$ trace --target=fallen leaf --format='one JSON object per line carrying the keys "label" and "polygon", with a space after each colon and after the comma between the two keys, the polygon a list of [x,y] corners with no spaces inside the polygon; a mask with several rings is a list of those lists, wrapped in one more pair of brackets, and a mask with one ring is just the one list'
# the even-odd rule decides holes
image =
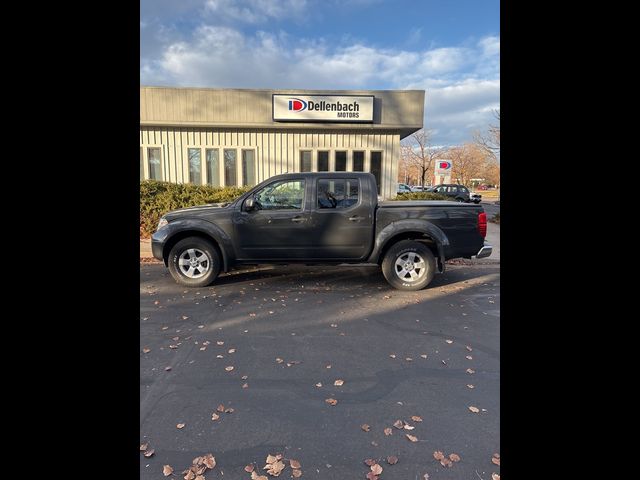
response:
{"label": "fallen leaf", "polygon": [[185,479],[183,480],[194,480],[196,477],[195,473],[191,470],[188,470],[186,474],[183,478]]}
{"label": "fallen leaf", "polygon": [[500,475],[495,473],[492,473],[492,480],[500,480]]}
{"label": "fallen leaf", "polygon": [[500,466],[500,458],[498,458],[492,457],[491,461],[496,465]]}
{"label": "fallen leaf", "polygon": [[429,480],[429,474],[427,473],[425,473],[423,477],[424,480]]}
{"label": "fallen leaf", "polygon": [[146,443],[144,443],[140,445],[140,451],[144,451],[147,450],[148,446],[148,442]]}
{"label": "fallen leaf", "polygon": [[164,465],[163,468],[163,473],[165,477],[171,475],[173,472],[173,468],[169,465]]}
{"label": "fallen leaf", "polygon": [[212,416],[212,420],[215,421],[219,419],[220,417],[217,413],[213,413]]}
{"label": "fallen leaf", "polygon": [[363,462],[368,466],[376,465],[377,461],[373,459],[367,459]]}
{"label": "fallen leaf", "polygon": [[405,360],[410,362],[410,361],[414,360],[410,357],[406,357]]}
{"label": "fallen leaf", "polygon": [[212,469],[216,466],[216,461],[214,456],[210,453],[206,455],[205,454],[203,461],[203,462],[207,468]]}
{"label": "fallen leaf", "polygon": [[433,453],[433,457],[437,460],[442,460],[444,457],[444,455],[442,451],[436,451]]}
{"label": "fallen leaf", "polygon": [[172,337],[172,340],[177,342],[178,341],[180,337],[178,336],[174,336],[176,337]]}
{"label": "fallen leaf", "polygon": [[276,360],[275,361],[280,364],[281,363],[282,363],[285,361],[281,358],[276,358]]}
{"label": "fallen leaf", "polygon": [[235,353],[236,349],[229,349],[228,352],[230,354]]}
{"label": "fallen leaf", "polygon": [[392,429],[388,427],[384,429],[384,434],[387,436],[392,435]]}
{"label": "fallen leaf", "polygon": [[302,471],[298,469],[293,469],[292,472],[292,474],[294,478],[298,478],[302,476]]}
{"label": "fallen leaf", "polygon": [[416,422],[421,422],[424,420],[419,416],[411,416],[411,419]]}
{"label": "fallen leaf", "polygon": [[500,454],[496,453],[494,453],[493,456],[495,458],[500,459]]}
{"label": "fallen leaf", "polygon": [[389,356],[390,358],[394,358],[395,360],[396,356],[395,354],[390,354]]}
{"label": "fallen leaf", "polygon": [[332,398],[329,398],[324,401],[332,406],[337,404],[337,400]]}
{"label": "fallen leaf", "polygon": [[464,347],[469,351],[470,351],[474,350],[469,346]]}
{"label": "fallen leaf", "polygon": [[245,380],[249,378],[247,377],[249,376],[245,375],[240,378],[243,380]]}
{"label": "fallen leaf", "polygon": [[427,357],[427,356],[428,355],[424,354],[419,355],[424,359],[428,358]]}
{"label": "fallen leaf", "polygon": [[235,411],[233,408],[227,408],[225,411],[225,413],[231,414],[232,413]]}
{"label": "fallen leaf", "polygon": [[180,429],[184,428],[185,424],[184,423],[180,423],[176,425],[176,428]]}
{"label": "fallen leaf", "polygon": [[148,457],[152,457],[150,456],[154,455],[155,451],[154,449],[151,449],[144,451],[143,455],[148,458]]}
{"label": "fallen leaf", "polygon": [[216,355],[216,359],[217,358],[221,359],[224,358],[224,356],[220,354]]}
{"label": "fallen leaf", "polygon": [[459,462],[460,460],[460,456],[454,453],[452,453],[449,455],[449,459],[453,462]]}
{"label": "fallen leaf", "polygon": [[387,463],[391,465],[393,465],[397,463],[398,461],[398,457],[394,456],[390,456],[388,457],[387,458]]}
{"label": "fallen leaf", "polygon": [[339,380],[335,380],[334,385],[335,386],[342,386],[344,384],[344,380],[338,379]]}
{"label": "fallen leaf", "polygon": [[224,341],[216,341],[216,344],[220,346],[223,345],[224,345]]}
{"label": "fallen leaf", "polygon": [[146,353],[145,354],[150,352],[152,350],[149,348],[144,347],[142,351],[144,352],[142,353]]}
{"label": "fallen leaf", "polygon": [[226,407],[222,404],[221,404],[217,406],[216,411],[218,412],[222,412],[220,413],[224,412],[225,408]]}
{"label": "fallen leaf", "polygon": [[383,469],[380,465],[376,463],[370,467],[371,471],[372,472],[376,475],[380,475],[382,473]]}
{"label": "fallen leaf", "polygon": [[370,426],[367,424],[363,424],[361,427],[362,430],[366,432],[369,432],[370,430]]}
{"label": "fallen leaf", "polygon": [[244,383],[242,386],[243,390],[244,389],[248,388],[248,383]]}
{"label": "fallen leaf", "polygon": [[402,429],[404,425],[404,422],[401,420],[397,420],[397,421],[393,423],[393,426],[398,429]]}
{"label": "fallen leaf", "polygon": [[468,407],[470,411],[474,413],[478,413],[480,411],[477,407],[473,406],[470,406]]}
{"label": "fallen leaf", "polygon": [[474,385],[471,384],[467,384],[467,386],[468,388],[473,389],[475,388]]}
{"label": "fallen leaf", "polygon": [[203,475],[199,475],[193,480],[206,480],[204,476]]}
{"label": "fallen leaf", "polygon": [[367,473],[366,478],[368,480],[378,480],[379,477],[372,472],[371,471]]}
{"label": "fallen leaf", "polygon": [[173,368],[171,366],[167,366],[166,368],[165,366],[165,371],[169,371]]}
{"label": "fallen leaf", "polygon": [[453,340],[446,339],[448,340],[445,340],[447,344],[452,344],[453,342]]}
{"label": "fallen leaf", "polygon": [[301,465],[299,461],[292,459],[290,459],[289,461],[292,469],[300,469],[301,467]]}
{"label": "fallen leaf", "polygon": [[440,460],[440,464],[444,467],[448,467],[450,468],[453,464],[448,458],[444,458]]}
{"label": "fallen leaf", "polygon": [[272,476],[279,476],[282,471],[286,466],[285,465],[282,461],[277,461],[277,462],[266,465],[264,469],[267,470],[267,473]]}
{"label": "fallen leaf", "polygon": [[225,370],[229,372],[230,371],[234,370],[234,366],[228,366],[224,368],[226,369]]}
{"label": "fallen leaf", "polygon": [[322,384],[323,383],[319,382],[316,384],[314,385],[319,388],[322,387]]}
{"label": "fallen leaf", "polygon": [[163,331],[168,329],[170,327],[166,326],[163,326],[162,329]]}
{"label": "fallen leaf", "polygon": [[466,373],[470,374],[474,374],[475,372],[475,370],[468,368],[466,371]]}
{"label": "fallen leaf", "polygon": [[338,325],[336,324],[331,324],[330,326],[334,328],[337,328]]}
{"label": "fallen leaf", "polygon": [[409,434],[405,434],[406,437],[412,442],[417,442],[418,440],[418,438],[414,436]]}
{"label": "fallen leaf", "polygon": [[201,351],[205,351],[206,350],[206,346],[204,346],[199,349]]}
{"label": "fallen leaf", "polygon": [[269,454],[266,459],[266,463],[269,464],[275,463],[277,460],[278,459],[274,456]]}
{"label": "fallen leaf", "polygon": [[183,315],[182,318],[184,320],[188,319],[190,317],[186,316]]}
{"label": "fallen leaf", "polygon": [[416,428],[415,427],[405,423],[404,428],[404,429],[408,430],[412,430]]}
{"label": "fallen leaf", "polygon": [[176,345],[172,344],[168,346],[170,347],[168,348],[172,349],[176,349],[179,347]]}
{"label": "fallen leaf", "polygon": [[244,467],[244,470],[249,473],[253,472],[255,467],[254,466],[253,464],[249,464]]}

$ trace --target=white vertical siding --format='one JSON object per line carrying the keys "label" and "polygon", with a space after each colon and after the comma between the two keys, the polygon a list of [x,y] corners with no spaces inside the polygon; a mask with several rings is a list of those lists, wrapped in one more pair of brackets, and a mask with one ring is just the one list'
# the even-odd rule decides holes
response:
{"label": "white vertical siding", "polygon": [[206,159],[205,148],[218,148],[221,167],[221,181],[224,185],[224,178],[222,166],[224,160],[223,148],[236,148],[238,169],[237,174],[238,183],[242,181],[242,149],[255,149],[256,181],[260,182],[279,173],[296,172],[300,170],[300,150],[312,150],[313,171],[317,171],[317,151],[322,150],[329,150],[329,167],[332,172],[335,168],[335,151],[347,150],[347,170],[353,170],[353,150],[365,150],[365,170],[370,171],[370,151],[382,151],[381,195],[387,198],[395,195],[396,181],[398,169],[400,136],[398,132],[365,133],[283,130],[230,129],[198,127],[141,127],[141,145],[144,149],[145,175],[148,175],[146,148],[150,146],[161,146],[163,179],[175,183],[189,183],[189,167],[187,153],[187,148],[200,146],[202,150],[202,182],[206,183]]}

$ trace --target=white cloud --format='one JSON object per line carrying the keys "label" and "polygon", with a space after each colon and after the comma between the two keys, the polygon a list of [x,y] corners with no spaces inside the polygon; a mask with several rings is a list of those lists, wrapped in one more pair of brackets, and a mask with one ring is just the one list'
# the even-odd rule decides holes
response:
{"label": "white cloud", "polygon": [[298,17],[307,8],[307,0],[207,0],[205,4],[205,12],[224,19],[254,24],[259,23],[263,23],[271,19],[281,19],[287,17]]}
{"label": "white cloud", "polygon": [[434,141],[444,144],[451,144],[470,139],[472,130],[485,128],[493,120],[491,110],[499,107],[500,96],[499,65],[499,37],[485,37],[474,46],[435,48],[419,51],[377,48],[359,43],[341,47],[331,47],[323,40],[306,40],[292,39],[285,33],[274,34],[260,31],[253,35],[247,35],[231,27],[203,25],[196,29],[191,39],[175,41],[164,48],[159,58],[141,60],[141,83],[147,85],[163,85],[250,88],[365,89],[426,89],[425,127],[434,129]]}

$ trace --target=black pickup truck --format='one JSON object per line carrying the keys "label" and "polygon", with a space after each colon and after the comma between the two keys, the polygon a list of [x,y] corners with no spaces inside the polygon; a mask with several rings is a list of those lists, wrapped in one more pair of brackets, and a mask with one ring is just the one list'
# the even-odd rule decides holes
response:
{"label": "black pickup truck", "polygon": [[395,201],[379,202],[375,178],[371,173],[340,172],[282,174],[270,178],[229,204],[211,204],[172,211],[162,217],[152,239],[153,257],[163,260],[175,280],[182,285],[196,287],[210,285],[222,270],[226,272],[237,265],[258,264],[380,264],[386,281],[399,290],[418,290],[428,286],[436,272],[443,272],[446,260],[454,258],[488,257],[493,249],[483,241],[486,235],[486,214],[481,206],[447,201]]}

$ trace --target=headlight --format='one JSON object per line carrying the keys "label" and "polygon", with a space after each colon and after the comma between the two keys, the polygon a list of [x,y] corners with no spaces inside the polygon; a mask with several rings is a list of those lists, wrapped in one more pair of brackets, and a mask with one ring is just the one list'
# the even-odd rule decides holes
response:
{"label": "headlight", "polygon": [[162,217],[159,222],[156,231],[158,231],[159,230],[168,224],[168,221],[165,219],[167,218]]}

